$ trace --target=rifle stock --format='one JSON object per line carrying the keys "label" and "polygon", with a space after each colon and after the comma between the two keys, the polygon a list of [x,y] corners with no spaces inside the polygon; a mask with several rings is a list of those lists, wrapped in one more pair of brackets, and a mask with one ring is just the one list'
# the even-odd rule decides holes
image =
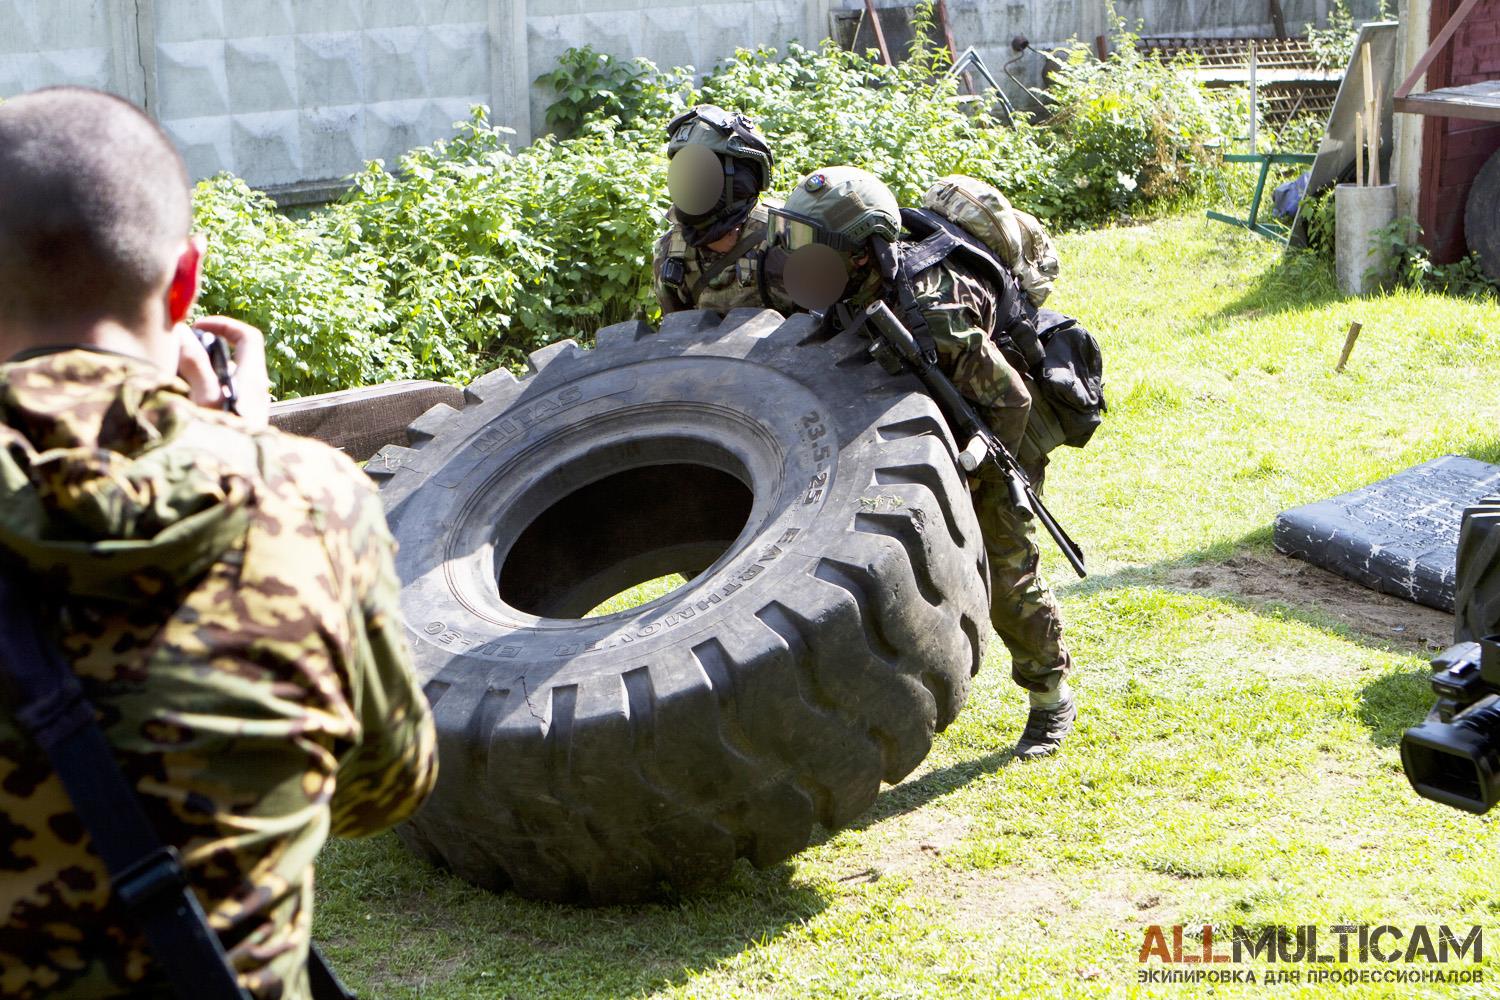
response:
{"label": "rifle stock", "polygon": [[1028,519],[1034,517],[1040,521],[1081,579],[1087,575],[1082,551],[1047,509],[1016,459],[993,433],[949,379],[938,368],[934,359],[924,355],[911,333],[883,301],[877,301],[865,310],[864,320],[874,332],[874,348],[883,347],[920,380],[943,412],[962,443],[978,439],[983,442],[988,460],[994,463],[1005,478],[1016,508]]}

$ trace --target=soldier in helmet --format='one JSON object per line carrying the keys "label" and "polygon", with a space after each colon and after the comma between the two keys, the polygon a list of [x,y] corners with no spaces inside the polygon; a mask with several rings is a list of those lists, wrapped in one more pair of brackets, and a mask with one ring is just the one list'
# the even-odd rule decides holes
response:
{"label": "soldier in helmet", "polygon": [[777,262],[769,259],[765,238],[768,206],[759,202],[761,193],[769,186],[774,159],[770,148],[747,117],[702,104],[675,118],[668,127],[669,188],[674,204],[667,217],[671,227],[656,242],[653,265],[653,286],[664,313],[704,307],[722,312],[739,307],[767,307],[790,313],[796,309],[767,275]]}
{"label": "soldier in helmet", "polygon": [[[903,249],[900,206],[892,192],[874,174],[842,165],[819,170],[800,181],[783,206],[769,210],[771,246],[785,253],[784,283],[787,294],[803,308],[825,312],[826,322],[847,326],[875,299],[884,299],[926,348],[936,352],[939,365],[1011,451],[1027,459],[1021,448],[1032,400],[1020,371],[1028,364],[1008,335],[1027,314],[1023,296],[1013,277],[1004,288],[951,255],[913,273],[898,266]],[[990,563],[992,624],[1012,654],[1014,680],[1029,693],[1032,711],[1014,752],[1024,758],[1054,753],[1073,726],[1077,708],[1066,681],[1072,663],[1063,642],[1059,608],[1039,569],[1035,527],[1016,510],[1004,481],[981,474],[972,493]],[[1040,461],[1026,470],[1040,489]]]}

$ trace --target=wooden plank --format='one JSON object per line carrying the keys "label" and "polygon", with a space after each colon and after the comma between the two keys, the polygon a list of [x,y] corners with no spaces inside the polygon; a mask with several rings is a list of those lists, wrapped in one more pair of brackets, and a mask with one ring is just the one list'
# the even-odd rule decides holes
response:
{"label": "wooden plank", "polygon": [[876,37],[878,48],[884,65],[893,65],[891,55],[879,16],[872,0],[865,0],[865,10],[869,18]]}
{"label": "wooden plank", "polygon": [[[1406,113],[1436,117],[1454,118],[1493,122],[1500,121],[1500,80],[1487,84],[1476,84],[1461,88],[1445,88],[1399,99],[1395,103],[1396,110]],[[1467,94],[1462,92],[1488,86],[1492,92],[1481,94]]]}
{"label": "wooden plank", "polygon": [[431,406],[444,403],[457,409],[464,405],[464,393],[461,387],[430,381],[407,380],[278,402],[271,406],[271,425],[283,431],[315,438],[340,449],[357,461],[364,461],[386,444],[408,444],[406,427]]}
{"label": "wooden plank", "polygon": [[[945,0],[936,0],[935,6],[951,63],[956,62],[958,57],[953,34]],[[966,70],[961,76],[966,90],[971,94],[976,93],[971,73]]]}
{"label": "wooden plank", "polygon": [[1283,40],[1288,38],[1284,12],[1280,0],[1269,0],[1270,13],[1276,37]]}

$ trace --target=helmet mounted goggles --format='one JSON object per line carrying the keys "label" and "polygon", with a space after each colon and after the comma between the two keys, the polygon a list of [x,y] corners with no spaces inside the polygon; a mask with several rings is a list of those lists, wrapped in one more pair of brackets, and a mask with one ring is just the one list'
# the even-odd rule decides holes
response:
{"label": "helmet mounted goggles", "polygon": [[773,206],[769,211],[769,243],[781,247],[790,253],[810,245],[823,245],[843,253],[853,253],[863,248],[863,241],[854,240],[829,229],[810,217]]}

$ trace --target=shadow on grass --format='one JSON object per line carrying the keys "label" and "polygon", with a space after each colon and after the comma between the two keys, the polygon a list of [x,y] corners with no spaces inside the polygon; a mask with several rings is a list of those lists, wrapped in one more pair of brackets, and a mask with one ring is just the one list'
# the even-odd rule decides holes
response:
{"label": "shadow on grass", "polygon": [[901,783],[883,791],[873,806],[844,829],[863,830],[889,819],[912,812],[926,805],[935,799],[961,788],[973,781],[995,773],[1012,764],[1016,758],[1010,748],[973,759],[959,761],[928,773],[918,779]]}
{"label": "shadow on grass", "polygon": [[1430,684],[1430,671],[1422,669],[1383,675],[1364,687],[1360,694],[1359,718],[1369,728],[1371,741],[1381,747],[1397,746],[1405,729],[1420,723],[1434,704],[1435,697]]}
{"label": "shadow on grass", "polygon": [[828,902],[814,887],[793,881],[790,863],[757,872],[741,861],[724,885],[694,897],[626,907],[585,907],[538,902],[476,888],[408,853],[392,833],[365,842],[330,842],[318,862],[318,907],[315,935],[342,976],[363,996],[387,998],[554,997],[624,997],[652,993],[682,983],[740,953],[764,945],[815,916]]}
{"label": "shadow on grass", "polygon": [[1331,263],[1307,251],[1292,251],[1283,255],[1276,264],[1258,273],[1239,296],[1201,319],[1198,330],[1215,326],[1227,320],[1252,315],[1273,315],[1294,310],[1319,307],[1343,299],[1343,294],[1338,290]]}

